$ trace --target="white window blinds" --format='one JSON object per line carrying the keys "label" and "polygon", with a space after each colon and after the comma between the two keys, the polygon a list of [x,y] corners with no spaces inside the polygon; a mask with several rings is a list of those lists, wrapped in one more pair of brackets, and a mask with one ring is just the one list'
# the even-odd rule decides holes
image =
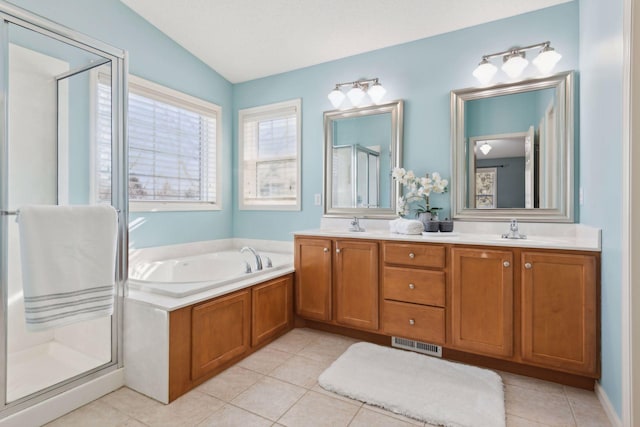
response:
{"label": "white window blinds", "polygon": [[[134,202],[160,202],[164,203],[185,202],[217,203],[217,155],[219,107],[140,79],[129,82],[128,118],[129,164],[129,201]],[[107,167],[101,164],[100,194],[104,192],[102,169]],[[103,99],[103,93],[98,98]]]}
{"label": "white window blinds", "polygon": [[239,131],[241,184],[240,209],[299,209],[300,175],[299,161],[300,143],[300,99],[261,107],[239,110]]}

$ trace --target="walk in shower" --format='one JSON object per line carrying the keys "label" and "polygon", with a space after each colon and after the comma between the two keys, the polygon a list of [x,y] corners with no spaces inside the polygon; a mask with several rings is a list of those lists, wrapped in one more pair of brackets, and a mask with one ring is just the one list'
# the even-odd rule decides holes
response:
{"label": "walk in shower", "polygon": [[[1,294],[0,365],[5,374],[0,377],[0,418],[116,369],[121,365],[121,345],[122,291],[126,273],[127,245],[126,233],[127,221],[124,106],[126,65],[124,52],[33,15],[0,1],[0,86],[2,97],[0,147],[0,272]],[[22,205],[80,205],[111,204],[119,213],[115,303],[113,315],[37,332],[26,330],[18,226],[15,220]]]}

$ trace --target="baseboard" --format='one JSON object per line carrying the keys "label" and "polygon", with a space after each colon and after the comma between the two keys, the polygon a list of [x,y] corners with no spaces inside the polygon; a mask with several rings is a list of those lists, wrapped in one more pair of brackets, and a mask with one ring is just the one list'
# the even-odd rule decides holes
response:
{"label": "baseboard", "polygon": [[599,382],[596,382],[594,389],[595,393],[599,400],[610,422],[613,427],[622,427],[622,422],[610,401],[605,391],[602,387]]}
{"label": "baseboard", "polygon": [[118,369],[109,373],[43,401],[21,411],[0,420],[0,427],[12,427],[41,426],[57,418],[107,394],[123,386],[124,384],[124,369]]}

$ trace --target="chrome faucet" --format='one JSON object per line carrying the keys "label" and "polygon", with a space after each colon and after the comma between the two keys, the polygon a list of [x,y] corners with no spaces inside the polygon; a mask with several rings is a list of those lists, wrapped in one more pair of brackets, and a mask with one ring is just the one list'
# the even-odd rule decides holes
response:
{"label": "chrome faucet", "polygon": [[247,251],[251,252],[254,256],[256,261],[256,271],[259,271],[263,269],[262,262],[260,256],[254,248],[245,246],[240,249],[241,254],[242,253]]}
{"label": "chrome faucet", "polygon": [[354,217],[350,224],[349,231],[360,232],[364,232],[365,230],[364,228],[360,226],[359,221],[360,220],[356,217]]}
{"label": "chrome faucet", "polygon": [[510,230],[508,233],[502,234],[502,238],[509,239],[525,239],[528,237],[525,235],[520,233],[519,230],[517,219],[511,219],[510,224]]}

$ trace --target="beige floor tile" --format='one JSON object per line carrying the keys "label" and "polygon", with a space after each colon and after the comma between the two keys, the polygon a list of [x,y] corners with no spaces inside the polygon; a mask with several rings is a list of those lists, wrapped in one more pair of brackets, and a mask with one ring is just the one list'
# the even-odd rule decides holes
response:
{"label": "beige floor tile", "polygon": [[215,397],[224,401],[229,402],[252,385],[264,377],[262,374],[237,366],[233,366],[198,387],[197,390]]}
{"label": "beige floor tile", "polygon": [[133,418],[128,418],[125,422],[118,425],[118,427],[148,427],[143,423]]}
{"label": "beige floor tile", "polygon": [[202,427],[207,426],[226,427],[270,427],[273,423],[271,421],[232,405],[226,405],[215,412],[202,423],[197,426]]}
{"label": "beige floor tile", "polygon": [[529,420],[552,426],[575,426],[572,412],[566,397],[564,394],[549,393],[535,389],[526,388],[513,385],[507,384],[505,388],[506,413],[513,415]]}
{"label": "beige floor tile", "polygon": [[525,376],[510,373],[502,371],[496,371],[502,378],[504,384],[508,384],[530,389],[532,389],[549,393],[564,394],[563,385]]}
{"label": "beige floor tile", "polygon": [[126,387],[123,387],[115,391],[106,395],[99,400],[132,417],[136,418],[138,414],[139,414],[154,408],[160,408],[165,405]]}
{"label": "beige floor tile", "polygon": [[114,427],[124,425],[131,418],[107,404],[98,400],[90,403],[66,415],[55,420],[47,425],[53,427],[84,427],[89,425],[99,427]]}
{"label": "beige floor tile", "polygon": [[295,354],[314,341],[321,335],[321,333],[307,329],[294,329],[265,347],[269,348]]}
{"label": "beige floor tile", "polygon": [[363,403],[357,400],[351,399],[347,397],[339,395],[339,394],[328,391],[324,389],[317,383],[310,390],[336,399],[345,401],[345,402],[360,406],[364,405],[363,404]]}
{"label": "beige floor tile", "polygon": [[287,360],[293,356],[293,354],[270,347],[272,346],[267,346],[239,362],[236,366],[251,370],[263,374],[268,374]]}
{"label": "beige floor tile", "polygon": [[151,408],[136,415],[137,419],[150,426],[192,426],[196,425],[204,420],[224,405],[222,401],[204,393],[193,390],[174,401],[168,405],[163,405],[158,408]]}
{"label": "beige floor tile", "polygon": [[315,427],[332,426],[330,427],[348,426],[350,422],[358,411],[358,406],[314,392],[309,391],[290,409],[277,421],[287,427]]}
{"label": "beige floor tile", "polygon": [[342,337],[337,337],[337,339],[328,339],[323,337],[309,344],[297,353],[299,356],[303,356],[317,361],[331,363],[346,351],[354,342],[348,339],[342,339]]}
{"label": "beige floor tile", "polygon": [[269,374],[269,376],[297,385],[306,388],[312,388],[317,382],[318,376],[328,367],[329,363],[312,360],[305,357],[297,356],[293,356]]}
{"label": "beige floor tile", "polygon": [[422,426],[424,423],[414,419],[398,414],[386,410],[372,405],[364,404],[364,408],[368,410],[382,414],[395,419],[403,421],[409,424],[414,425]]}
{"label": "beige floor tile", "polygon": [[305,389],[270,377],[265,377],[233,399],[232,404],[239,407],[274,421],[278,420],[305,392]]}
{"label": "beige floor tile", "polygon": [[349,427],[410,427],[414,425],[408,422],[388,416],[379,412],[372,411],[363,407],[359,411],[353,420],[349,425]]}
{"label": "beige floor tile", "polygon": [[509,427],[545,427],[545,424],[541,424],[537,422],[529,420],[513,415],[506,415],[506,426]]}
{"label": "beige floor tile", "polygon": [[578,427],[607,427],[611,425],[607,416],[600,402],[594,392],[565,386],[565,392],[572,409],[575,420]]}

